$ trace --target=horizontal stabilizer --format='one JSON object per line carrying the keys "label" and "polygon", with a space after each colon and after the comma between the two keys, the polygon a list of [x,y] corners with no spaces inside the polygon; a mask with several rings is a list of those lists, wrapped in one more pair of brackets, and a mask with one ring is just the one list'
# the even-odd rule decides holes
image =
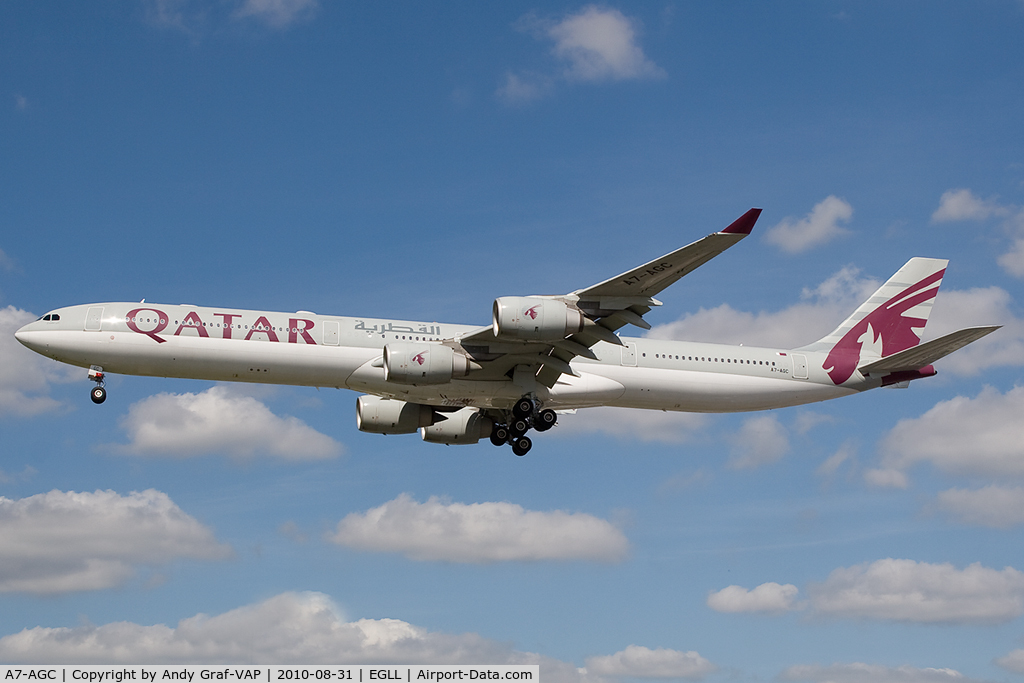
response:
{"label": "horizontal stabilizer", "polygon": [[927,366],[953,352],[997,330],[1000,326],[986,326],[962,329],[934,340],[929,341],[858,367],[859,371],[866,375],[885,374],[904,371],[912,371]]}

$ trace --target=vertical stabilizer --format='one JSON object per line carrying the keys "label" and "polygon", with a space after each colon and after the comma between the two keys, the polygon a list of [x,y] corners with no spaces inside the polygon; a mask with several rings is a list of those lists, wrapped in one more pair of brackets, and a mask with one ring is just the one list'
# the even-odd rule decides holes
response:
{"label": "vertical stabilizer", "polygon": [[862,361],[883,358],[918,345],[947,266],[948,260],[915,257],[911,259],[848,318],[830,334],[802,350],[828,352],[822,367],[837,386],[848,380]]}

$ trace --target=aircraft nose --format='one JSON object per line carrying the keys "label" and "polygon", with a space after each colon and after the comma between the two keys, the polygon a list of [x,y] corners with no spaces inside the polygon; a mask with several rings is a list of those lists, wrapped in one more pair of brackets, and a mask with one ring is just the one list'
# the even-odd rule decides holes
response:
{"label": "aircraft nose", "polygon": [[33,350],[38,350],[41,340],[37,338],[40,337],[40,333],[30,329],[32,325],[31,323],[22,327],[15,332],[15,338],[23,345]]}

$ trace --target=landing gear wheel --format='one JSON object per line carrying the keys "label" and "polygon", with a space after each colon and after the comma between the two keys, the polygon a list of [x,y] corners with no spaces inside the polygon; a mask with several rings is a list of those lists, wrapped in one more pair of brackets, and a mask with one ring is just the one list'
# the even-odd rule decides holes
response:
{"label": "landing gear wheel", "polygon": [[510,434],[515,438],[521,437],[523,435],[529,430],[530,425],[527,419],[517,418],[510,423],[508,427]]}
{"label": "landing gear wheel", "polygon": [[552,409],[545,409],[539,413],[538,417],[534,426],[537,431],[540,432],[546,431],[555,425],[557,421],[557,415]]}
{"label": "landing gear wheel", "polygon": [[524,397],[517,401],[512,410],[515,417],[520,418],[527,418],[534,412],[534,404],[532,400]]}
{"label": "landing gear wheel", "polygon": [[523,456],[528,453],[532,446],[532,440],[525,436],[522,436],[512,442],[512,449],[514,454],[518,456]]}
{"label": "landing gear wheel", "polygon": [[96,404],[102,404],[106,399],[107,392],[104,387],[98,386],[91,390],[91,400]]}
{"label": "landing gear wheel", "polygon": [[508,427],[501,425],[496,425],[492,431],[490,437],[489,437],[492,444],[496,446],[502,446],[508,443],[510,435]]}

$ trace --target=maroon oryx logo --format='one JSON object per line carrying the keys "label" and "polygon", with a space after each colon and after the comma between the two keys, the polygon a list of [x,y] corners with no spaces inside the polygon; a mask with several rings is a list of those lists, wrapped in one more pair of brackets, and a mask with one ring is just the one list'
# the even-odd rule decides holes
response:
{"label": "maroon oryx logo", "polygon": [[412,358],[412,361],[416,362],[417,364],[422,366],[425,362],[425,358],[426,352],[421,352]]}
{"label": "maroon oryx logo", "polygon": [[534,320],[537,318],[539,305],[536,305],[524,311],[524,315]]}

